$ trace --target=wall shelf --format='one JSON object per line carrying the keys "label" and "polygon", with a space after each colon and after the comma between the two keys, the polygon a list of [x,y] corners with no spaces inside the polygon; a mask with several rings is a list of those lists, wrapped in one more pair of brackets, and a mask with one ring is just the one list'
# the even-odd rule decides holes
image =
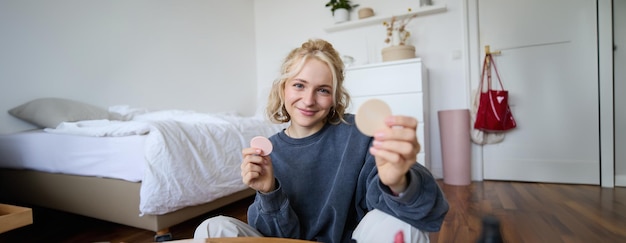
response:
{"label": "wall shelf", "polygon": [[[393,16],[374,16],[372,17],[350,21],[336,24],[327,28],[325,28],[326,32],[332,32],[349,29],[365,26],[376,24],[381,24],[385,21],[390,21]],[[393,15],[399,18],[401,18],[415,14],[417,14],[417,17],[432,14],[438,13],[445,12],[447,9],[446,5],[434,5],[430,6],[425,6],[421,7],[416,10],[398,15]]]}

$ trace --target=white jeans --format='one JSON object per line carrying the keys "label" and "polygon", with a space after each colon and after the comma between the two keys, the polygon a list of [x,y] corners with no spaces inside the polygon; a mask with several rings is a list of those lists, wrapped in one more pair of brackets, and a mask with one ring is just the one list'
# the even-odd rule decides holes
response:
{"label": "white jeans", "polygon": [[[352,238],[359,243],[369,243],[394,242],[397,233],[401,231],[404,237],[404,242],[411,243],[429,243],[428,233],[419,230],[411,225],[381,211],[374,209],[367,214],[361,221],[353,233]],[[199,239],[223,237],[263,237],[263,235],[249,225],[235,218],[224,216],[216,216],[203,221],[196,229],[194,235],[194,239]]]}

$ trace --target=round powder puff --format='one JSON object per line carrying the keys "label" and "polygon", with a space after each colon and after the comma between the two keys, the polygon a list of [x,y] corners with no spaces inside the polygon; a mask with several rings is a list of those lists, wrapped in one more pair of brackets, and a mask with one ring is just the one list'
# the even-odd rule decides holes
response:
{"label": "round powder puff", "polygon": [[250,146],[254,148],[261,149],[262,151],[262,155],[268,155],[272,152],[273,148],[272,143],[266,138],[262,136],[259,136],[252,138],[250,142]]}
{"label": "round powder puff", "polygon": [[358,129],[364,134],[368,136],[373,136],[376,131],[385,127],[385,118],[391,115],[391,110],[387,104],[383,101],[378,99],[372,99],[365,102],[360,106],[355,115],[355,121]]}

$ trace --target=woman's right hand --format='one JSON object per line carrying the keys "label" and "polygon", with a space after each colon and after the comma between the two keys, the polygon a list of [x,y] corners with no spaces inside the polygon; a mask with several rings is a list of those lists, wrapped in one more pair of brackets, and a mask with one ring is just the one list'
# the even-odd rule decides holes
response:
{"label": "woman's right hand", "polygon": [[270,156],[262,156],[262,150],[255,148],[246,148],[242,150],[243,160],[241,166],[241,174],[243,183],[255,190],[264,193],[268,193],[275,190],[275,180],[273,172],[272,162]]}

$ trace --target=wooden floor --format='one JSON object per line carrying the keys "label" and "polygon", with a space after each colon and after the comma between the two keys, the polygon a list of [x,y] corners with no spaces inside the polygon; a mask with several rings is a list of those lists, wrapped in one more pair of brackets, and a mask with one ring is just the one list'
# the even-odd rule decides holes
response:
{"label": "wooden floor", "polygon": [[[502,233],[506,242],[626,242],[626,188],[607,189],[596,186],[488,181],[482,182],[474,182],[469,186],[454,186],[446,185],[439,181],[451,207],[440,232],[431,234],[431,242],[474,242],[481,230],[481,218],[488,214],[494,215],[502,221]],[[0,234],[0,242],[149,242],[153,240],[153,232],[51,210],[35,208],[34,213],[35,224]],[[190,220],[171,228],[175,239],[192,238],[194,228],[204,219],[214,215],[227,215],[246,220],[246,207],[253,199],[247,198],[239,202]]]}

